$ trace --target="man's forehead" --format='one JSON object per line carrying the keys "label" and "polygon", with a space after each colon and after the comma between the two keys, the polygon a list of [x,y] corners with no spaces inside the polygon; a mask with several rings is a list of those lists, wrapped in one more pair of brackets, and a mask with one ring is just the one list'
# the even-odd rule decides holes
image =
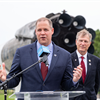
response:
{"label": "man's forehead", "polygon": [[81,36],[77,39],[80,40],[85,41],[89,41],[89,37]]}

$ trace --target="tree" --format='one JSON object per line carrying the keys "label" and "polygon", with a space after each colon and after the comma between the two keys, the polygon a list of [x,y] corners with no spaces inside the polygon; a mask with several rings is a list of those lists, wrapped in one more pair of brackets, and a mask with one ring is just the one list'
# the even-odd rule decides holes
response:
{"label": "tree", "polygon": [[94,32],[96,32],[96,36],[94,40],[93,47],[94,45],[94,55],[100,58],[100,30],[99,29]]}

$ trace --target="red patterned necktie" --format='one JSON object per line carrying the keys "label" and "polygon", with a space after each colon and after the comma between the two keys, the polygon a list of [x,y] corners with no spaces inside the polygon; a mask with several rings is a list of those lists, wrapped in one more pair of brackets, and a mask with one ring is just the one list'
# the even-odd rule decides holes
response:
{"label": "red patterned necktie", "polygon": [[85,65],[83,60],[84,58],[85,57],[81,56],[82,61],[81,59],[81,64],[82,70],[83,68],[82,75],[83,83],[84,83],[86,75]]}
{"label": "red patterned necktie", "polygon": [[41,73],[44,81],[45,79],[45,78],[47,74],[48,70],[48,68],[43,61],[42,63],[41,61]]}

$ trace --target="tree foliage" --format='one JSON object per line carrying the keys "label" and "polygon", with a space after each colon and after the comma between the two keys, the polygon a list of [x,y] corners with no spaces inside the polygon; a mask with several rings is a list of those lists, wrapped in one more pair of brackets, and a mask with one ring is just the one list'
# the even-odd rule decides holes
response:
{"label": "tree foliage", "polygon": [[100,58],[100,30],[96,30],[95,33],[96,33],[96,37],[95,37],[93,45],[94,47],[94,55]]}

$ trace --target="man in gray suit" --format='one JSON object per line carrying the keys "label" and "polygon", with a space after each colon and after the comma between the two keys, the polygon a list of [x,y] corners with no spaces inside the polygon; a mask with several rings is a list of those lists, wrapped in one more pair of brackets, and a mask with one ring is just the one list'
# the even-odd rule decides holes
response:
{"label": "man in gray suit", "polygon": [[79,83],[78,88],[72,90],[75,91],[86,91],[86,93],[80,96],[76,97],[70,100],[96,100],[97,97],[96,96],[98,92],[100,83],[100,59],[97,57],[87,52],[88,49],[91,44],[92,35],[86,30],[84,29],[82,30],[81,31],[77,33],[76,38],[76,42],[77,50],[71,54],[72,63],[73,69],[80,64],[82,68],[83,65],[83,69],[82,76],[79,80]]}

